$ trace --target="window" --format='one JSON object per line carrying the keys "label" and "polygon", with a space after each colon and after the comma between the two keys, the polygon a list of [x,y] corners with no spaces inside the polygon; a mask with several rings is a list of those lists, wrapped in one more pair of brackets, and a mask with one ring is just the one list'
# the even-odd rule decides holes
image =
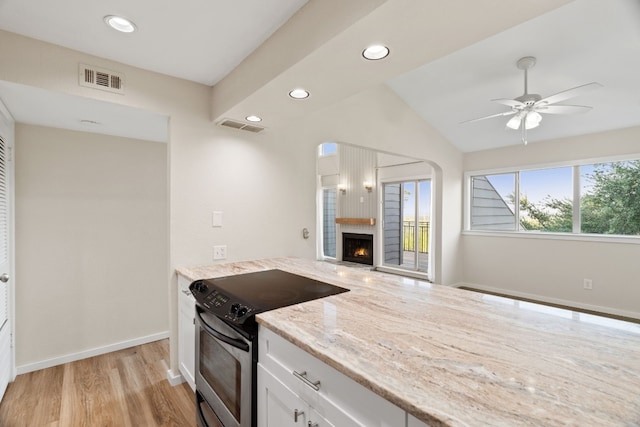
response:
{"label": "window", "polygon": [[336,188],[328,188],[323,189],[322,198],[322,228],[323,256],[336,258],[336,228],[335,224],[336,210]]}
{"label": "window", "polygon": [[475,176],[471,177],[471,186],[472,190],[471,205],[471,230],[515,230],[516,226],[516,210],[514,205],[516,182],[514,173],[507,174],[487,175]]}
{"label": "window", "polygon": [[470,197],[469,204],[469,230],[478,230],[598,234],[636,236],[640,235],[640,160],[634,160],[518,171],[496,174],[479,174],[469,176]]}
{"label": "window", "polygon": [[333,142],[326,142],[328,143],[323,143],[319,145],[319,156],[324,156],[337,154],[337,144]]}
{"label": "window", "polygon": [[520,231],[573,232],[573,167],[568,167],[523,171],[519,173],[519,190]]}
{"label": "window", "polygon": [[581,167],[581,171],[580,230],[583,233],[625,235],[640,235],[640,160],[606,163],[600,163]]}

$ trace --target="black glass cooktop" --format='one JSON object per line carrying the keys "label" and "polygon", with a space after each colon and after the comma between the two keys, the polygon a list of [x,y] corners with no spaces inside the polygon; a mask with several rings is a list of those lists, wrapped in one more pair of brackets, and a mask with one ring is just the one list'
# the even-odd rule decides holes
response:
{"label": "black glass cooktop", "polygon": [[230,322],[237,324],[243,324],[246,320],[259,313],[348,291],[348,289],[280,270],[275,269],[264,271],[195,281],[190,285],[190,289],[196,299],[197,303],[208,311]]}

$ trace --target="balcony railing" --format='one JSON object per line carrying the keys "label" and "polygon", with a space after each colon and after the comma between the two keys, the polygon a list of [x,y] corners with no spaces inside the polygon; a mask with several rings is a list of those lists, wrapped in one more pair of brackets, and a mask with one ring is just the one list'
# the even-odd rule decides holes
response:
{"label": "balcony railing", "polygon": [[[403,251],[415,251],[416,245],[415,239],[416,235],[415,230],[416,225],[414,221],[403,221]],[[418,253],[428,253],[429,243],[428,239],[430,223],[429,221],[420,221],[418,224]]]}

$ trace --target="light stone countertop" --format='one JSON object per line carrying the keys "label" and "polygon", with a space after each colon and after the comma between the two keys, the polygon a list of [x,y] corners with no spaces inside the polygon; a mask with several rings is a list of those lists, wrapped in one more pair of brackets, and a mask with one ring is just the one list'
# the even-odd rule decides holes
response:
{"label": "light stone countertop", "polygon": [[281,258],[178,269],[178,273],[192,280],[217,277],[276,268],[348,288],[349,292],[256,315],[258,322],[349,377],[395,404],[429,425],[470,426],[640,426],[640,325],[437,285],[403,277],[329,263],[292,258]]}

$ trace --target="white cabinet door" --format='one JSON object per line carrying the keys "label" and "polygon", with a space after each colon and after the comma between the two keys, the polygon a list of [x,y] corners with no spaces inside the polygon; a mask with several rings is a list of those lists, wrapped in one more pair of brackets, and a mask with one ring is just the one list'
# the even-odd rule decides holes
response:
{"label": "white cabinet door", "polygon": [[195,381],[194,377],[195,365],[195,300],[188,290],[188,281],[179,276],[178,286],[179,298],[179,310],[178,323],[179,335],[178,339],[179,357],[179,370],[191,388],[195,391]]}
{"label": "white cabinet door", "polygon": [[262,366],[258,364],[258,427],[308,427],[307,422],[309,410],[308,405],[303,401],[293,392]]}

